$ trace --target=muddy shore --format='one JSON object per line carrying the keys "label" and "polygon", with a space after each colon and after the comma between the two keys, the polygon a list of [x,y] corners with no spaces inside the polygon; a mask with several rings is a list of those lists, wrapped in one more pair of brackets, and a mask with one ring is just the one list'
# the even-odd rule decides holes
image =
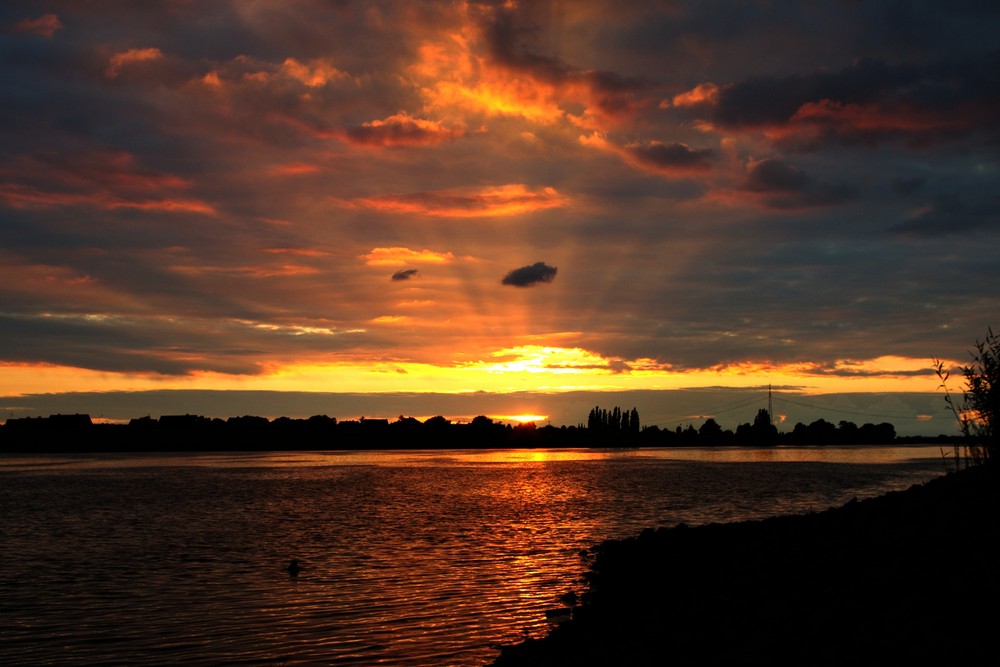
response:
{"label": "muddy shore", "polygon": [[893,665],[930,661],[942,664],[984,664],[996,661],[1000,612],[997,541],[1000,498],[996,466],[984,466],[950,474],[903,491],[813,514],[737,523],[647,530],[636,537],[599,544],[588,578],[589,588],[570,618],[544,638],[504,648],[494,665],[500,667],[551,665],[704,665],[708,664]]}

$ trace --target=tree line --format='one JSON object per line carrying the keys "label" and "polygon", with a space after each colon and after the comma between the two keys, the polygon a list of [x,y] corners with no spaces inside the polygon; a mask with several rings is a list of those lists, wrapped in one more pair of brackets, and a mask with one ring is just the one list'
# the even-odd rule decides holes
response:
{"label": "tree line", "polygon": [[127,424],[94,424],[88,415],[54,415],[47,417],[9,419],[0,429],[0,451],[38,452],[113,451],[296,450],[564,447],[659,447],[682,446],[860,445],[889,444],[896,440],[895,428],[889,423],[857,425],[844,420],[835,425],[821,418],[807,425],[799,423],[789,432],[779,433],[766,410],[760,409],[752,422],[739,424],[735,430],[724,429],[711,417],[698,426],[678,426],[673,429],[642,425],[637,408],[625,409],[618,406],[608,409],[596,406],[589,412],[586,425],[556,427],[549,425],[539,427],[532,423],[511,425],[481,415],[466,423],[455,423],[440,415],[422,421],[401,415],[397,420],[377,419],[339,420],[323,415],[302,419],[244,416],[222,419],[191,415],[134,418]]}

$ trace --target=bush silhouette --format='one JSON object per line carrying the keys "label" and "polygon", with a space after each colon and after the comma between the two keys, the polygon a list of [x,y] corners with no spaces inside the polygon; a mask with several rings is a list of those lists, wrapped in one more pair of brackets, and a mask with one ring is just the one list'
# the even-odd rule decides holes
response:
{"label": "bush silhouette", "polygon": [[934,359],[935,369],[942,382],[941,386],[946,392],[946,401],[958,420],[962,432],[971,442],[967,449],[967,457],[973,463],[987,463],[996,456],[998,440],[997,426],[1000,421],[1000,338],[989,327],[985,339],[976,341],[971,364],[960,368],[965,380],[965,388],[961,399],[953,399],[948,391],[947,382],[951,373],[940,360]]}

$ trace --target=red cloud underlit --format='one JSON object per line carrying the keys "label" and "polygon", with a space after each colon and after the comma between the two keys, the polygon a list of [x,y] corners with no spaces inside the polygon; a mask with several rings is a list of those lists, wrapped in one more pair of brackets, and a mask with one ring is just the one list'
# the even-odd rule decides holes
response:
{"label": "red cloud underlit", "polygon": [[464,129],[456,127],[449,128],[436,121],[415,118],[402,111],[383,120],[375,120],[346,130],[343,135],[347,141],[359,145],[385,147],[437,145],[462,137],[465,133]]}
{"label": "red cloud underlit", "polygon": [[[109,150],[97,150],[90,153],[57,155],[49,154],[17,156],[8,166],[0,167],[0,177],[8,181],[0,184],[0,199],[12,208],[37,208],[71,206],[91,206],[108,210],[119,209],[152,210],[197,213],[213,215],[217,212],[214,206],[196,198],[176,195],[176,191],[189,189],[192,181],[170,174],[166,174],[141,167],[129,152]],[[46,183],[43,188],[35,183]]]}
{"label": "red cloud underlit", "polygon": [[937,133],[961,130],[973,125],[960,114],[945,114],[911,108],[905,105],[851,104],[825,99],[802,105],[790,120],[788,125],[773,130],[768,134],[776,138],[799,135],[817,135],[829,133],[844,137],[896,133]]}
{"label": "red cloud underlit", "polygon": [[280,176],[297,176],[316,173],[321,171],[321,167],[315,164],[301,163],[296,162],[277,165],[268,168],[268,173]]}
{"label": "red cloud underlit", "polygon": [[0,198],[13,208],[39,208],[69,206],[91,206],[108,210],[121,209],[154,210],[169,212],[180,212],[214,215],[218,212],[211,204],[195,199],[158,199],[136,200],[126,199],[108,192],[82,193],[52,192],[16,184],[0,184]]}
{"label": "red cloud underlit", "polygon": [[36,18],[29,18],[21,20],[14,25],[14,30],[18,32],[37,35],[49,38],[52,38],[56,32],[64,27],[60,20],[56,14],[48,13]]}
{"label": "red cloud underlit", "polygon": [[342,200],[335,200],[339,204],[353,208],[364,208],[382,211],[439,217],[460,218],[494,217],[521,214],[569,205],[569,199],[550,187],[535,191],[522,184],[510,184],[476,190],[460,189]]}
{"label": "red cloud underlit", "polygon": [[188,188],[193,183],[187,179],[141,167],[131,153],[114,150],[95,150],[84,154],[79,153],[24,155],[18,156],[6,166],[0,166],[0,176],[10,182],[18,181],[31,183],[44,182],[66,190],[112,190],[118,192],[157,192]]}
{"label": "red cloud underlit", "polygon": [[117,77],[125,67],[135,63],[148,62],[163,59],[163,52],[157,48],[134,48],[126,51],[114,54],[110,59],[107,67],[105,73],[109,78]]}

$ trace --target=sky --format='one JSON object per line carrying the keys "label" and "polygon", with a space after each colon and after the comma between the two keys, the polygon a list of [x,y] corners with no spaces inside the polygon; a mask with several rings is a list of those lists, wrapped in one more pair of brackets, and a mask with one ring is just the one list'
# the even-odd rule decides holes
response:
{"label": "sky", "polygon": [[[398,414],[390,396],[417,415],[439,414],[431,400],[465,397],[455,417],[495,410],[580,422],[604,392],[691,399],[711,389],[759,394],[769,385],[796,397],[824,397],[831,406],[849,395],[862,422],[865,404],[887,399],[926,422],[935,409],[909,399],[938,392],[932,359],[959,365],[995,320],[1000,302],[1000,150],[1000,5],[995,2],[569,1],[546,2],[169,0],[163,2],[6,0],[0,8],[0,403],[4,418],[78,409],[127,418],[123,405],[143,413],[230,411],[268,413],[267,400],[313,394],[374,417]],[[683,401],[656,414],[701,414]]]}

